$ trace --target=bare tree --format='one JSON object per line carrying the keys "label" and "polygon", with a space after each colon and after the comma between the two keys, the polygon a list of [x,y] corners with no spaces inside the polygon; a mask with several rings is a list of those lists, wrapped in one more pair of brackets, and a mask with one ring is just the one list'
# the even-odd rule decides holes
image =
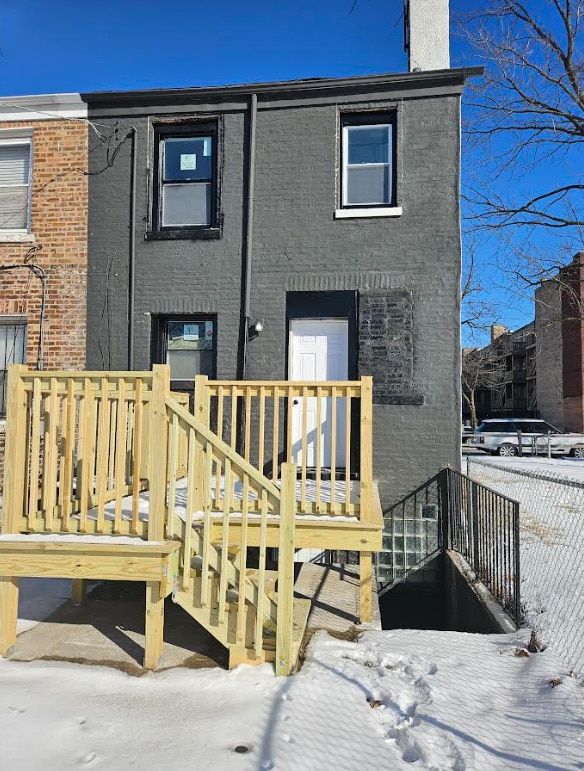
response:
{"label": "bare tree", "polygon": [[476,348],[465,348],[462,352],[462,393],[469,409],[472,428],[474,430],[477,425],[477,418],[476,399],[478,391],[482,389],[493,390],[503,382],[504,369],[502,359],[493,351]]}
{"label": "bare tree", "polygon": [[[474,221],[481,227],[499,229],[522,227],[524,233],[536,233],[544,227],[549,233],[560,231],[582,244],[584,229],[584,177],[582,173],[581,155],[584,144],[584,33],[584,0],[487,0],[479,10],[466,14],[459,26],[460,32],[487,66],[484,80],[475,85],[467,103],[468,113],[467,138],[479,145],[492,179],[487,180],[482,169],[477,182],[469,186],[467,193]],[[541,174],[542,168],[549,170],[549,174]]]}
{"label": "bare tree", "polygon": [[463,270],[461,284],[461,326],[466,329],[471,339],[476,332],[485,332],[490,326],[500,312],[495,303],[489,299],[484,282],[484,275],[481,275],[481,270],[476,257],[477,246],[475,236],[471,233],[467,233],[465,240],[465,248],[463,256]]}

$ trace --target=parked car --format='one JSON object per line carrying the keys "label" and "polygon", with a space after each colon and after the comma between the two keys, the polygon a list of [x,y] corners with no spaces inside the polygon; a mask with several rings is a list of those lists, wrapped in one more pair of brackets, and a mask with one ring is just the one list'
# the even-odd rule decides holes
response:
{"label": "parked car", "polygon": [[576,433],[563,433],[550,424],[543,420],[530,418],[500,418],[483,420],[473,435],[469,437],[466,443],[492,454],[509,457],[517,455],[519,446],[519,432],[521,432],[521,444],[523,453],[528,454],[533,452],[548,453],[548,441],[551,454],[558,455],[569,455],[580,458],[584,458],[584,434]]}

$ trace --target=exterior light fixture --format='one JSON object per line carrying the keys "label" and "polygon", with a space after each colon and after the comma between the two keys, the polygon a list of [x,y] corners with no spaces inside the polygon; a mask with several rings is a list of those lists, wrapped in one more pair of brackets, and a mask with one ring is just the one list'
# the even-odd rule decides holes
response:
{"label": "exterior light fixture", "polygon": [[259,320],[249,323],[249,331],[250,337],[254,337],[258,335],[263,331],[264,327],[263,321]]}

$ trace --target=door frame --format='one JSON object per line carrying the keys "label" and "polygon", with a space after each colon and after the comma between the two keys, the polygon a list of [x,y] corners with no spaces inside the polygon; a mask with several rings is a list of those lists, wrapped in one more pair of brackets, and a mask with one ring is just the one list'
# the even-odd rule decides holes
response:
{"label": "door frame", "polygon": [[286,379],[288,379],[290,360],[290,344],[291,320],[304,319],[317,319],[348,320],[348,351],[347,368],[349,380],[355,380],[358,376],[358,346],[357,323],[357,290],[342,290],[340,291],[312,291],[308,292],[286,291],[286,341],[284,369]]}
{"label": "door frame", "polygon": [[[340,290],[336,291],[286,291],[285,364],[285,379],[289,379],[291,349],[291,321],[301,319],[316,319],[347,320],[348,349],[347,366],[348,380],[358,380],[358,339],[357,328],[358,294],[357,290]],[[360,459],[359,432],[351,431],[355,439],[351,447],[351,477],[359,473]],[[352,427],[358,427],[360,423],[360,411],[358,402],[353,399],[351,415]],[[287,422],[292,410],[286,409],[285,430],[288,430]]]}

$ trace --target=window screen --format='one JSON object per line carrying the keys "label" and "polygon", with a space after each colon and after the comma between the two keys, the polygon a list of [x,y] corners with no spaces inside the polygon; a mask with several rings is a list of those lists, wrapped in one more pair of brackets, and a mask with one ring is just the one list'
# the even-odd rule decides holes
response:
{"label": "window screen", "polygon": [[29,221],[29,200],[30,166],[31,144],[28,142],[0,144],[0,229],[28,229]]}

